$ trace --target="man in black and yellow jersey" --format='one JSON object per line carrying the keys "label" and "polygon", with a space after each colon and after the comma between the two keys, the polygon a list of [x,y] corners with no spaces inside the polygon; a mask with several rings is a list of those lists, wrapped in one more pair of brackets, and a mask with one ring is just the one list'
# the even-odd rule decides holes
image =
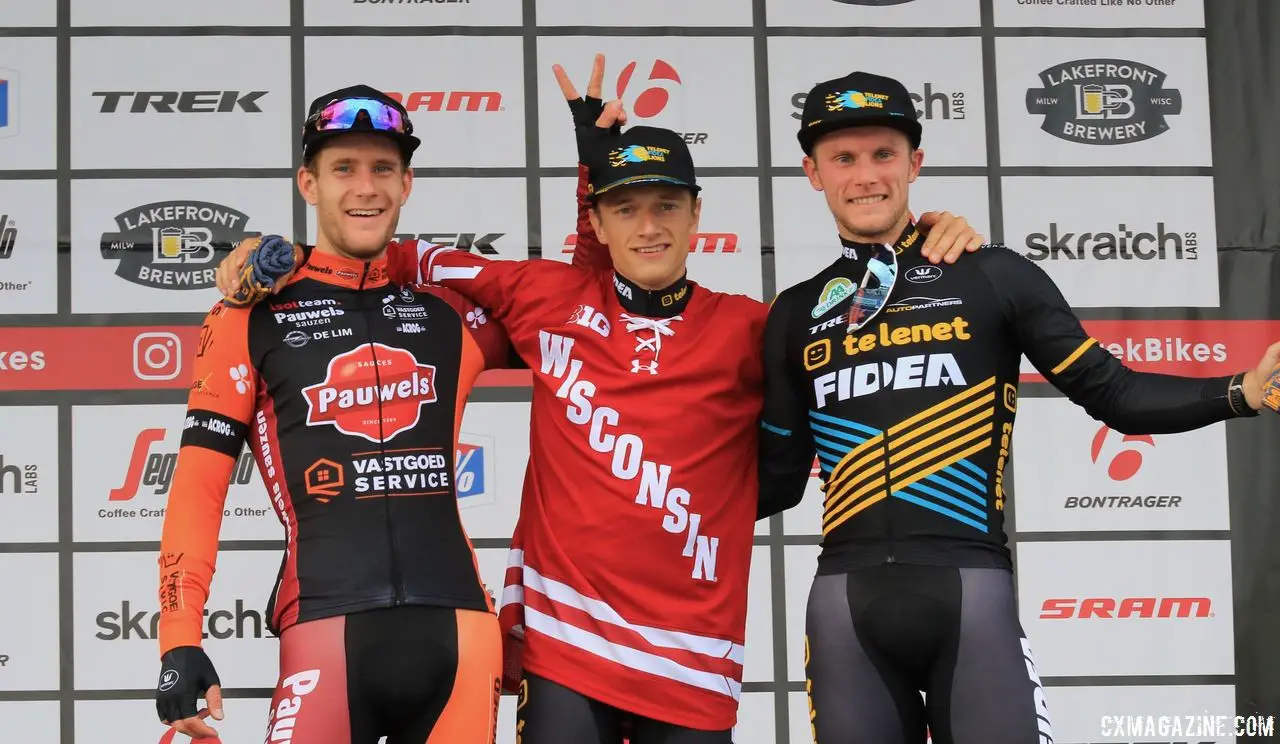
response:
{"label": "man in black and yellow jersey", "polygon": [[1002,478],[1011,448],[1021,356],[1025,355],[1048,381],[1091,415],[1123,433],[1173,433],[1240,416],[1257,416],[1280,346],[1271,345],[1258,367],[1229,377],[1193,378],[1134,372],[1089,337],[1053,282],[1040,267],[1002,246],[988,246],[953,264],[933,265],[919,255],[920,238],[910,218],[907,193],[923,162],[920,126],[907,90],[896,80],[858,72],[817,85],[808,95],[799,136],[810,184],[825,195],[843,245],[831,264],[811,278],[782,292],[771,307],[765,330],[765,399],[762,428],[761,515],[772,514],[800,503],[816,453],[825,495],[821,552],[806,612],[806,663],[813,733],[818,744],[924,744],[928,730],[937,744],[1050,744],[1052,733],[1047,707],[1017,610],[1003,517],[1006,495]]}

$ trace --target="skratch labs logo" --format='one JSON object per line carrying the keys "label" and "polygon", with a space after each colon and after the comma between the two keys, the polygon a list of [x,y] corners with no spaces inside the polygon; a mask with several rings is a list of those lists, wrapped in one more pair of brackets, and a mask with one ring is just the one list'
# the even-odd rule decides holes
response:
{"label": "skratch labs logo", "polygon": [[1088,145],[1113,145],[1139,142],[1158,136],[1170,128],[1164,117],[1181,114],[1182,102],[1180,90],[1163,88],[1167,74],[1146,64],[1123,59],[1087,59],[1066,62],[1042,71],[1039,76],[1044,87],[1027,89],[1026,110],[1033,115],[1043,115],[1042,130],[1063,140]]}
{"label": "skratch labs logo", "polygon": [[198,201],[181,200],[153,203],[133,208],[116,216],[118,232],[106,232],[101,237],[100,248],[103,259],[119,261],[115,275],[139,285],[170,290],[200,290],[215,287],[216,264],[240,241],[248,237],[257,237],[261,233],[245,231],[248,215],[223,205]]}

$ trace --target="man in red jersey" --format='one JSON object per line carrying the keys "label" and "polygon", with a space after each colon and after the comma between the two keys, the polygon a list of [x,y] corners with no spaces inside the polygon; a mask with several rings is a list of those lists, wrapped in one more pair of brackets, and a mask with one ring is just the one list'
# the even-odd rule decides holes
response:
{"label": "man in red jersey", "polygon": [[[766,305],[745,296],[710,291],[685,276],[688,247],[697,230],[701,203],[690,153],[679,134],[647,126],[608,132],[625,118],[618,101],[602,109],[599,94],[604,60],[598,56],[586,99],[580,99],[561,69],[555,69],[579,128],[579,261],[492,261],[470,253],[417,242],[390,246],[393,279],[443,284],[491,310],[533,372],[530,454],[519,521],[513,541],[500,618],[508,637],[522,636],[521,669],[507,680],[521,692],[518,727],[523,744],[570,741],[617,744],[626,725],[633,744],[710,744],[730,741],[741,688],[748,574],[757,509],[756,446],[762,390],[761,346]],[[943,214],[934,226],[933,242],[958,251],[981,244],[962,221]],[[234,292],[241,252],[219,268],[221,290]]]}

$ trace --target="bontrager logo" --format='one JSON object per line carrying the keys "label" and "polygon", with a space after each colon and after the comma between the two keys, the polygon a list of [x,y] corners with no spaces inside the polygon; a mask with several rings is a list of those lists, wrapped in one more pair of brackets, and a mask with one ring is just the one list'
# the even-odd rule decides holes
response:
{"label": "bontrager logo", "polygon": [[[919,88],[909,91],[910,98],[916,105],[917,116],[924,120],[964,120],[966,116],[966,94],[962,91],[948,91],[937,88],[933,82],[926,81]],[[808,91],[795,93],[791,99],[793,110],[790,116],[795,120],[801,120],[803,109],[807,99]]]}
{"label": "bontrager logo", "polygon": [[1119,59],[1085,59],[1066,62],[1046,69],[1039,74],[1043,88],[1029,88],[1025,96],[1028,114],[1043,115],[1042,130],[1063,140],[1088,145],[1112,145],[1133,143],[1156,137],[1169,129],[1165,116],[1181,114],[1182,101],[1178,89],[1164,89],[1165,73],[1141,62]]}
{"label": "bontrager logo", "polygon": [[1027,258],[1034,261],[1049,260],[1198,260],[1198,237],[1196,232],[1177,233],[1168,231],[1162,221],[1155,226],[1155,232],[1134,230],[1124,223],[1120,223],[1114,231],[1082,232],[1062,231],[1058,222],[1051,222],[1046,232],[1031,233],[1026,237]]}
{"label": "bontrager logo", "polygon": [[[273,637],[261,612],[246,608],[244,600],[237,599],[231,610],[213,610],[206,608],[203,613],[204,623],[202,630],[202,638],[223,640],[231,638],[256,638]],[[156,638],[161,614],[157,611],[135,611],[129,600],[123,600],[119,612],[105,610],[96,616],[96,638],[107,641],[124,640],[151,640]]]}

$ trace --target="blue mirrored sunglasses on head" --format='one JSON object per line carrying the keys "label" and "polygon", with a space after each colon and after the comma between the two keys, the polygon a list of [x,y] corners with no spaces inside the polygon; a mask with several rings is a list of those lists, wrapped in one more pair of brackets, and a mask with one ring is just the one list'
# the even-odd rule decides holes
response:
{"label": "blue mirrored sunglasses on head", "polygon": [[331,102],[309,119],[317,131],[339,131],[353,129],[361,112],[365,113],[370,126],[377,130],[398,132],[404,134],[411,133],[411,125],[397,108],[377,100],[360,98],[351,98]]}

